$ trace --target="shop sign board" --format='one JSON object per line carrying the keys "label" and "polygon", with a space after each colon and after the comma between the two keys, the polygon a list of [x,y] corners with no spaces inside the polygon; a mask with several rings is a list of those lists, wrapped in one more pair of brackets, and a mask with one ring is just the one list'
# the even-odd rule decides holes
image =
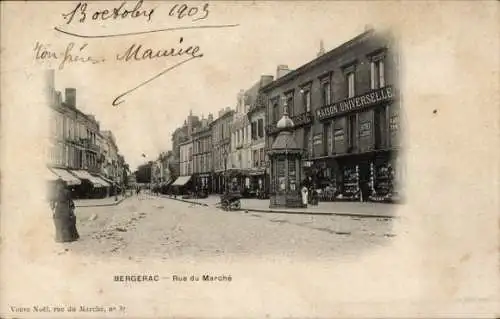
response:
{"label": "shop sign board", "polygon": [[344,100],[321,108],[316,111],[316,116],[318,120],[322,120],[336,116],[342,114],[349,112],[358,110],[383,102],[389,101],[393,99],[395,94],[392,86],[387,86],[382,88],[374,90],[362,95]]}

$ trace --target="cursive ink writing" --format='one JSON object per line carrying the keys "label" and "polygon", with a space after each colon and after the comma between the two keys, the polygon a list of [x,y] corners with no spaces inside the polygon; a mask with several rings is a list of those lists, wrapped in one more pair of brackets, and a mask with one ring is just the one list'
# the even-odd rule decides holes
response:
{"label": "cursive ink writing", "polygon": [[135,87],[123,93],[116,97],[114,101],[112,103],[113,106],[117,106],[125,101],[121,99],[125,96],[145,85],[162,76],[172,70],[188,62],[198,58],[201,58],[201,56],[192,56],[180,62],[179,62],[172,66],[167,68],[161,72],[157,74],[151,78],[141,83]]}
{"label": "cursive ink writing", "polygon": [[67,45],[64,51],[59,53],[49,49],[50,45],[46,45],[36,42],[34,49],[35,55],[35,60],[61,60],[59,64],[59,69],[62,70],[67,63],[73,63],[77,62],[82,63],[90,63],[94,64],[106,61],[104,58],[96,58],[89,55],[83,56],[80,54],[86,54],[84,51],[88,45],[87,43],[78,46],[78,49],[75,48],[77,44],[71,42]]}
{"label": "cursive ink writing", "polygon": [[[164,57],[171,57],[187,55],[193,57],[202,57],[204,53],[199,53],[200,49],[199,46],[189,46],[186,48],[172,48],[166,49],[154,50],[150,48],[145,48],[145,50],[141,44],[138,45],[134,43],[128,48],[123,55],[117,54],[116,59],[119,61],[123,61],[127,62],[131,60],[139,61],[147,59],[152,59]],[[183,38],[181,37],[178,43],[183,44]]]}
{"label": "cursive ink writing", "polygon": [[111,10],[105,9],[101,11],[96,10],[92,14],[88,14],[87,10],[88,6],[86,2],[79,2],[72,11],[61,15],[66,20],[66,24],[70,24],[79,17],[78,21],[83,24],[89,16],[92,20],[105,21],[111,19],[115,20],[120,19],[134,18],[138,18],[143,16],[146,17],[148,22],[150,22],[154,13],[155,8],[151,9],[145,9],[141,10],[143,0],[139,0],[136,4],[134,8],[130,10],[124,9],[126,2],[122,2],[120,6],[116,7]]}
{"label": "cursive ink writing", "polygon": [[[205,3],[201,9],[195,6],[191,7],[185,4],[180,5],[176,4],[170,9],[169,16],[177,17],[179,20],[185,18],[187,15],[187,17],[191,17],[194,19],[191,21],[196,21],[205,19],[208,17],[209,11],[208,9],[209,5],[208,3]],[[199,13],[201,16],[196,17]]]}
{"label": "cursive ink writing", "polygon": [[[75,54],[73,49],[75,48],[75,43],[72,42],[68,44],[64,53],[63,58],[59,66],[59,69],[62,70],[66,64],[67,63],[71,63],[80,62],[85,63],[89,62],[93,64],[97,64],[98,63],[103,62],[106,60],[103,58],[96,58],[89,56],[87,56],[83,57]],[[79,47],[79,51],[81,52],[82,51],[86,48],[88,44],[86,43]]]}
{"label": "cursive ink writing", "polygon": [[37,41],[35,45],[34,52],[35,50],[35,59],[38,60],[54,59],[58,59],[58,55],[57,53],[53,51],[49,51],[48,47],[42,44]]}

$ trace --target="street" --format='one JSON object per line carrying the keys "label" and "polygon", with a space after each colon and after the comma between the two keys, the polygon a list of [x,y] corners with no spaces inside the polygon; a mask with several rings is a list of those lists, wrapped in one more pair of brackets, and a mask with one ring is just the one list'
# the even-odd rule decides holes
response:
{"label": "street", "polygon": [[81,237],[79,241],[67,244],[68,249],[76,253],[127,258],[133,260],[147,257],[164,259],[213,257],[228,258],[239,256],[267,257],[277,256],[296,259],[355,257],[365,250],[389,243],[394,236],[392,229],[392,219],[351,217],[347,216],[326,216],[291,214],[259,213],[240,211],[227,212],[211,207],[196,206],[171,199],[142,194],[138,197],[130,197],[117,206],[95,207],[78,207],[76,211],[78,222],[78,228]]}

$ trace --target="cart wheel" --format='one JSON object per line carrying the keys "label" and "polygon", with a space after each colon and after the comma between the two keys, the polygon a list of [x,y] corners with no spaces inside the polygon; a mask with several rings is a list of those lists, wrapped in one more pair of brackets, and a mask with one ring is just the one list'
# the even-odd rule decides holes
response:
{"label": "cart wheel", "polygon": [[238,202],[235,203],[234,207],[237,211],[238,210],[241,208],[241,204],[239,200]]}

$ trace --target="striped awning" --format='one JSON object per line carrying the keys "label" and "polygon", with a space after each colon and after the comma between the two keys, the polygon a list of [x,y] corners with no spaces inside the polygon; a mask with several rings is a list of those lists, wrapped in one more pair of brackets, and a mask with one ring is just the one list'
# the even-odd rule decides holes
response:
{"label": "striped awning", "polygon": [[103,180],[91,175],[91,174],[84,170],[75,170],[70,172],[72,172],[72,173],[81,179],[84,179],[89,181],[95,188],[104,187]]}
{"label": "striped awning", "polygon": [[81,180],[73,175],[69,172],[67,170],[55,168],[52,168],[51,171],[52,171],[59,177],[69,185],[71,186],[74,185],[79,185],[81,184]]}

